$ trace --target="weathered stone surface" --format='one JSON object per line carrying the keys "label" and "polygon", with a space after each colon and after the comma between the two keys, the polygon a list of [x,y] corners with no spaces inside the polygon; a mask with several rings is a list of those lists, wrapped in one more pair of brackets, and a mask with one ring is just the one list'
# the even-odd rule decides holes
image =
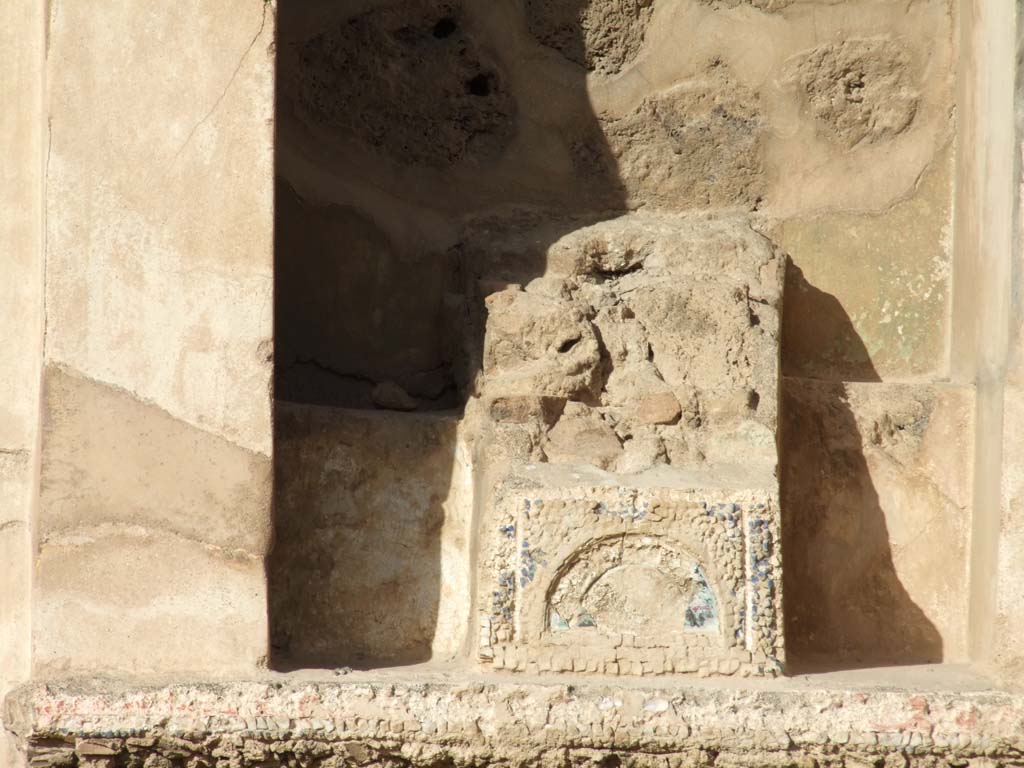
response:
{"label": "weathered stone surface", "polygon": [[45,177],[43,245],[46,320],[41,348],[46,367],[35,375],[46,382],[36,516],[32,605],[33,674],[244,673],[266,662],[268,651],[264,559],[271,536],[271,395],[273,312],[273,149],[275,5],[242,0],[153,7],[143,14],[130,2],[115,0],[100,7],[73,3],[53,7],[38,23],[46,42],[44,105],[36,119],[49,128],[46,152],[37,157]]}
{"label": "weathered stone surface", "polygon": [[971,389],[930,385],[834,383],[786,378],[784,384],[782,447],[782,479],[786,569],[788,646],[792,660],[810,665],[855,666],[965,660],[966,654],[968,544],[974,399]]}
{"label": "weathered stone surface", "polygon": [[375,406],[382,409],[400,411],[412,411],[417,409],[417,402],[399,385],[394,382],[386,381],[376,385],[371,392],[371,398]]}
{"label": "weathered stone surface", "polygon": [[716,8],[734,8],[747,6],[766,12],[777,12],[785,9],[795,4],[819,5],[840,4],[847,0],[699,0],[703,3]]}
{"label": "weathered stone surface", "polygon": [[[46,361],[68,367],[161,407],[177,418],[268,457],[271,451],[272,303],[273,273],[273,71],[274,9],[271,3],[232,0],[181,7],[159,6],[141,17],[131,0],[114,0],[101,8],[72,3],[53,8],[46,26],[49,62],[45,115],[51,131],[46,166]],[[126,41],[152,54],[126,63]]]}
{"label": "weathered stone surface", "polygon": [[46,512],[37,519],[37,529],[44,542],[51,537],[83,536],[104,528],[164,531],[204,546],[261,558],[269,548],[271,525],[267,508],[271,490],[271,460],[214,435],[200,430],[131,395],[55,366],[46,366],[44,384],[44,405],[47,415],[43,436],[40,500]]}
{"label": "weathered stone surface", "polygon": [[497,422],[526,423],[541,423],[552,427],[558,420],[564,410],[566,403],[565,398],[541,396],[511,396],[507,397],[497,397],[491,400],[489,407],[489,416]]}
{"label": "weathered stone surface", "polygon": [[825,44],[798,56],[791,63],[793,76],[799,83],[811,112],[825,131],[836,141],[848,147],[885,140],[897,135],[909,127],[917,111],[919,96],[910,67],[910,55],[904,47],[891,39],[878,38],[874,39],[851,39]]}
{"label": "weathered stone surface", "polygon": [[984,682],[964,675],[946,685],[914,687],[888,685],[821,681],[746,681],[742,687],[698,685],[672,686],[553,680],[550,684],[516,684],[489,677],[404,679],[379,673],[345,682],[272,680],[221,684],[124,687],[116,684],[28,686],[7,699],[9,717],[39,766],[74,765],[76,741],[111,748],[126,766],[232,765],[245,767],[298,765],[333,768],[353,763],[376,766],[399,762],[413,766],[525,764],[595,766],[621,762],[646,768],[668,764],[765,768],[793,765],[932,767],[939,763],[1010,766],[1021,749],[1019,722],[1024,705],[1019,694],[984,690]]}
{"label": "weathered stone surface", "polygon": [[[32,579],[32,547],[30,529],[30,503],[32,496],[32,471],[30,450],[0,451],[0,561],[3,565],[0,569],[0,698],[12,688],[27,679],[30,673],[31,646],[30,638]],[[4,718],[0,717],[0,765],[18,767],[22,763],[17,761],[15,740],[1,727]]]}
{"label": "weathered stone surface", "polygon": [[[646,50],[630,83],[594,84],[596,112],[624,116],[645,96],[665,90],[694,74],[710,57],[720,57],[738,81],[758,93],[764,127],[765,187],[763,210],[780,219],[839,211],[880,211],[905,198],[934,158],[956,135],[953,112],[958,40],[953,7],[941,0],[912,4],[813,0],[793,3],[777,11],[764,14],[746,2],[709,8],[701,3],[676,3],[661,10],[649,34]],[[810,107],[806,91],[794,74],[794,64],[799,57],[823,46],[837,46],[844,41],[890,41],[906,54],[908,88],[917,96],[914,117],[904,130],[877,141],[862,141],[852,148],[836,138]],[[882,99],[875,106],[884,113],[890,103]]]}
{"label": "weathered stone surface", "polygon": [[660,392],[641,397],[637,406],[636,421],[642,425],[673,424],[681,417],[681,407],[678,400],[672,392]]}
{"label": "weathered stone surface", "polygon": [[50,537],[40,548],[35,560],[33,603],[33,674],[41,677],[65,674],[108,674],[145,675],[171,671],[186,675],[200,672],[217,677],[258,667],[266,662],[267,634],[265,571],[262,558],[217,549],[162,531],[133,526],[107,526]]}
{"label": "weathered stone surface", "polygon": [[625,188],[631,204],[674,210],[734,208],[749,211],[759,208],[768,191],[764,169],[764,143],[767,127],[757,93],[735,81],[724,62],[714,61],[697,77],[682,81],[670,89],[649,95],[636,109],[621,118],[603,118],[601,128],[608,145],[608,157],[586,152],[583,144],[576,151],[576,161],[582,173],[591,173],[610,162]]}
{"label": "weathered stone surface", "polygon": [[998,536],[996,550],[996,562],[992,571],[1002,584],[996,593],[995,610],[997,626],[994,651],[995,658],[1009,679],[1024,680],[1024,650],[1015,639],[1024,627],[1024,595],[1014,586],[1024,564],[1024,472],[1017,458],[1024,455],[1024,388],[1017,384],[1005,388],[1002,414],[1003,426],[1001,445],[1004,467],[1000,485],[1001,506],[998,522],[990,518],[981,520],[975,529],[978,535],[992,536],[992,527],[998,523]]}
{"label": "weathered stone surface", "polygon": [[527,0],[525,8],[530,32],[543,44],[556,50],[571,61],[591,71],[606,75],[618,73],[636,57],[642,47],[646,30],[654,10],[654,0]]}
{"label": "weathered stone surface", "polygon": [[277,417],[276,541],[269,563],[269,588],[275,664],[286,666],[316,664],[361,666],[446,658],[455,653],[467,630],[469,606],[469,530],[472,507],[472,479],[469,455],[454,417],[347,410],[279,403]]}
{"label": "weathered stone surface", "polygon": [[512,395],[516,396],[537,395],[582,399],[595,396],[600,383],[600,348],[594,329],[581,308],[563,300],[513,286],[486,297],[487,325],[484,352],[484,375],[489,379],[488,394],[496,396]]}
{"label": "weathered stone surface", "polygon": [[208,670],[213,674],[253,668],[266,659],[266,590],[263,562],[270,540],[270,459],[184,422],[129,394],[50,365],[45,370],[40,504],[43,511],[34,522],[38,536],[33,597],[33,669],[36,674],[92,671],[131,673]]}
{"label": "weathered stone surface", "polygon": [[604,469],[612,469],[622,452],[621,442],[611,425],[602,420],[598,414],[580,403],[573,403],[574,408],[567,408],[557,423],[548,431],[544,449],[548,461],[591,464]]}
{"label": "weathered stone surface", "polygon": [[[262,565],[270,540],[270,459],[180,421],[131,395],[51,366],[45,369],[43,443],[39,515],[35,522],[38,537],[33,598],[33,668],[36,674],[91,671],[152,672],[163,670],[236,671],[257,666],[266,655],[266,591]],[[115,630],[110,616],[119,615]]]}
{"label": "weathered stone surface", "polygon": [[793,262],[787,273],[786,310],[784,321],[783,366],[787,375],[829,379],[869,380],[928,375],[941,372],[945,363],[952,255],[950,228],[952,197],[950,154],[942,152],[909,198],[878,214],[841,213],[787,220],[774,237]]}
{"label": "weathered stone surface", "polygon": [[[736,450],[774,465],[781,261],[769,242],[752,231],[741,218],[706,219],[698,217],[640,214],[621,217],[590,226],[561,227],[570,233],[545,246],[546,271],[523,286],[516,284],[487,296],[483,373],[477,385],[485,397],[550,396],[570,401],[543,449],[550,461],[590,463],[614,470],[623,445],[632,444],[621,465],[635,471],[661,463],[701,463],[704,459],[736,461]],[[533,263],[535,244],[548,242],[537,230],[510,229],[502,235],[487,227],[483,238],[471,231],[467,238],[466,271],[470,274],[506,273],[513,281],[515,265]],[[488,291],[488,282],[479,280],[467,287],[467,293]]]}
{"label": "weathered stone surface", "polygon": [[5,342],[0,348],[0,449],[26,449],[33,444],[37,425],[38,363],[41,356],[42,302],[40,237],[42,209],[40,156],[42,149],[42,125],[36,113],[40,108],[40,84],[43,78],[39,10],[28,0],[5,3],[0,15],[0,52],[9,64],[0,76],[0,83],[13,104],[0,117],[0,139],[11,155],[5,163],[0,186],[0,265],[6,278],[0,284],[0,326]]}
{"label": "weathered stone surface", "polygon": [[353,142],[402,163],[445,166],[466,158],[491,156],[505,145],[513,133],[514,102],[494,59],[466,26],[461,3],[408,0],[336,20],[331,26],[310,37],[289,54],[297,60],[291,65],[303,73],[294,92],[299,115],[329,139]]}
{"label": "weathered stone surface", "polygon": [[[0,88],[9,104],[0,113],[0,142],[6,154],[0,172],[0,306],[0,462],[0,698],[29,676],[31,650],[32,516],[35,494],[35,448],[38,436],[39,362],[42,356],[43,302],[42,268],[43,150],[45,142],[43,107],[45,8],[32,0],[16,0],[0,4],[0,57],[6,63],[0,70]],[[0,765],[18,768],[24,765],[12,735],[0,726]]]}

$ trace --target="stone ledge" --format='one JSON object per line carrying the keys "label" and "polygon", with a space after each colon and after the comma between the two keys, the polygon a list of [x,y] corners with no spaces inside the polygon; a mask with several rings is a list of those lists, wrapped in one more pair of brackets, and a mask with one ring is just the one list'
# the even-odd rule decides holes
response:
{"label": "stone ledge", "polygon": [[353,765],[459,766],[509,765],[568,766],[595,764],[608,768],[622,764],[676,768],[687,766],[912,766],[1020,764],[1024,750],[1024,693],[988,690],[975,681],[907,687],[850,681],[827,675],[769,681],[686,681],[670,685],[646,680],[512,681],[505,677],[406,673],[396,671],[317,679],[303,674],[271,675],[260,681],[147,684],[65,681],[27,684],[7,697],[5,720],[27,747],[32,766],[72,766],[198,768],[206,766],[336,768]]}

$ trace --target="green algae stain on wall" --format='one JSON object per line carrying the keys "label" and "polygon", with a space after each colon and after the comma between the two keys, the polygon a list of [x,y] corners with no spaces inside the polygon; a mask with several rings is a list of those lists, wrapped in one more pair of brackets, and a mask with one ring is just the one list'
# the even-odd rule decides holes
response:
{"label": "green algae stain on wall", "polygon": [[779,226],[778,243],[792,258],[785,295],[783,365],[786,375],[839,380],[870,380],[942,374],[945,360],[951,254],[950,239],[952,151],[943,151],[922,176],[911,196],[881,213],[860,214],[842,213],[792,219]]}

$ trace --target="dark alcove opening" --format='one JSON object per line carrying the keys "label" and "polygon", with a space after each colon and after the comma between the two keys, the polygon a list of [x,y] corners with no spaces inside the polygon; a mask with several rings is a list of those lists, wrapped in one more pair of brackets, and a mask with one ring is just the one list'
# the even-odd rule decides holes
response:
{"label": "dark alcove opening", "polygon": [[[511,283],[524,285],[544,272],[547,246],[566,232],[626,209],[614,165],[587,96],[585,79],[594,62],[572,60],[564,51],[584,49],[578,0],[541,6],[519,2],[414,0],[353,2],[283,0],[278,4],[275,265],[275,544],[269,563],[271,642],[274,668],[391,666],[457,656],[464,650],[472,598],[471,483],[459,435],[459,419],[480,371],[485,295]],[[529,256],[508,256],[496,245],[501,236],[534,230]]]}

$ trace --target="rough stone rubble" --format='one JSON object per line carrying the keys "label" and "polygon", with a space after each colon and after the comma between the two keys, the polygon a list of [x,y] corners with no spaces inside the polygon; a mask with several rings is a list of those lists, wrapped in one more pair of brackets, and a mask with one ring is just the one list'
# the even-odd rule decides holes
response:
{"label": "rough stone rubble", "polygon": [[22,689],[7,701],[8,718],[28,744],[32,768],[341,768],[345,766],[553,766],[637,766],[641,768],[865,768],[924,768],[1017,765],[1022,758],[1020,738],[1024,704],[1022,695],[996,692],[904,691],[866,687],[809,690],[793,683],[731,688],[693,686],[681,688],[600,682],[517,683],[468,678],[446,682],[265,682],[124,687],[92,683],[36,684]]}

